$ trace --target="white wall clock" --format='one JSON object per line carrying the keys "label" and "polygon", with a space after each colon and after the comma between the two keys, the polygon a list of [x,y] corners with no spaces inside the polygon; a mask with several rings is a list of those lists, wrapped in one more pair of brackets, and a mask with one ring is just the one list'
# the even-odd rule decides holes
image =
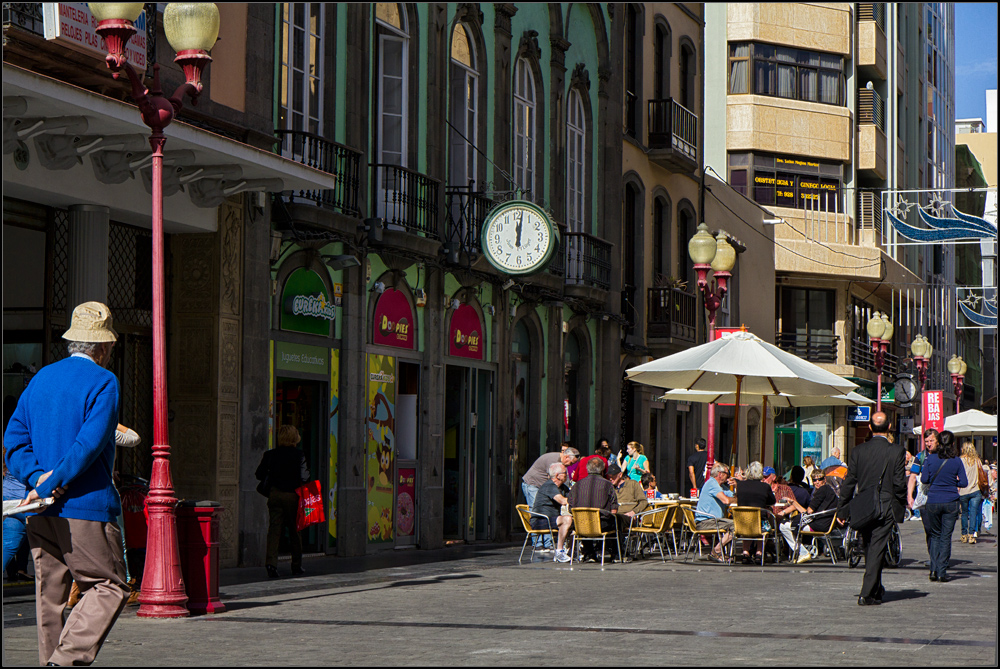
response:
{"label": "white wall clock", "polygon": [[481,244],[483,252],[490,263],[500,271],[512,275],[526,275],[541,271],[551,259],[559,242],[558,231],[544,211],[532,203],[521,201],[512,201],[499,206],[487,218],[481,232]]}

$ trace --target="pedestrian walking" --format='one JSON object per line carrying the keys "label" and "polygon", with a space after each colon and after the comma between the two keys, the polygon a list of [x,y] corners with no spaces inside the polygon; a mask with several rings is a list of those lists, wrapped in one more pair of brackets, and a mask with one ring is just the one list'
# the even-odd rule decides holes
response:
{"label": "pedestrian walking", "polygon": [[[48,509],[27,519],[27,535],[33,558],[36,582],[36,614],[40,664],[64,665],[92,664],[128,598],[120,530],[116,521],[121,506],[112,479],[120,388],[114,374],[105,369],[117,336],[108,307],[98,302],[86,302],[74,308],[70,327],[64,334],[71,356],[40,369],[21,396],[5,432],[6,462],[13,476],[32,488],[25,499],[29,502],[48,497],[57,499]],[[82,598],[63,623],[63,612],[73,578],[79,586]]]}
{"label": "pedestrian walking", "polygon": [[962,543],[976,544],[980,527],[982,506],[984,500],[980,484],[980,475],[983,470],[974,443],[970,440],[966,440],[962,446],[961,456],[967,479],[967,485],[959,490],[962,538]]}
{"label": "pedestrian walking", "polygon": [[858,602],[861,606],[882,604],[885,590],[880,579],[889,537],[893,524],[902,522],[906,503],[906,482],[904,468],[904,448],[887,440],[891,422],[884,412],[875,412],[868,423],[873,435],[869,440],[851,449],[847,474],[841,486],[837,517],[849,509],[852,527],[861,535],[865,553],[865,572]]}
{"label": "pedestrian walking", "polygon": [[277,438],[277,448],[265,452],[256,471],[256,478],[261,481],[264,488],[261,492],[266,492],[269,516],[265,563],[266,572],[270,578],[278,578],[277,564],[280,539],[284,529],[288,530],[291,559],[291,575],[300,575],[304,573],[302,566],[302,541],[296,525],[299,499],[296,489],[310,480],[310,471],[304,454],[298,447],[302,437],[295,426],[286,424],[279,427]]}
{"label": "pedestrian walking", "polygon": [[928,484],[927,501],[923,509],[922,520],[927,538],[930,563],[929,579],[933,581],[946,582],[950,580],[947,573],[950,563],[952,534],[960,513],[959,490],[968,484],[962,459],[957,457],[957,444],[952,432],[945,430],[938,435],[938,447],[928,455],[921,476],[921,482]]}

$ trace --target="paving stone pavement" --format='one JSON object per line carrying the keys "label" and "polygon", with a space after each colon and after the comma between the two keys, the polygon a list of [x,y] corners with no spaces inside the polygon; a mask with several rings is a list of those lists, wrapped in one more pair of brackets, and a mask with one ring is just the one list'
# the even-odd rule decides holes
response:
{"label": "paving stone pavement", "polygon": [[[920,522],[907,522],[901,527],[904,549],[900,568],[884,570],[885,604],[879,607],[857,607],[862,570],[824,562],[752,566],[645,559],[627,564],[562,565],[536,556],[534,561],[516,564],[520,546],[474,545],[434,551],[396,551],[361,559],[307,558],[307,577],[265,580],[262,569],[226,569],[220,576],[225,613],[174,620],[141,620],[128,608],[111,632],[95,664],[104,666],[329,665],[593,665],[620,664],[711,665],[997,666],[997,546],[995,536],[984,537],[974,546],[953,543],[953,581],[946,584],[928,582],[923,531]],[[32,593],[4,588],[3,666],[37,664]]]}

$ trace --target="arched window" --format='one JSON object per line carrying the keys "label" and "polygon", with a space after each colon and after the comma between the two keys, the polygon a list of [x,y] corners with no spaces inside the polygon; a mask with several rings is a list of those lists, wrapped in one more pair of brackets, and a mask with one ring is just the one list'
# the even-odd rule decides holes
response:
{"label": "arched window", "polygon": [[[687,249],[688,242],[695,233],[696,227],[695,213],[693,207],[686,201],[682,201],[678,206],[677,240],[678,248]],[[692,262],[686,252],[678,256],[678,272],[676,276],[684,279],[687,283],[688,292],[694,292],[696,281],[695,273]]]}
{"label": "arched window", "polygon": [[479,80],[475,47],[467,27],[458,22],[452,31],[450,68],[449,121],[451,125],[449,129],[450,148],[449,185],[453,187],[467,187],[476,178],[477,152],[477,105]]}
{"label": "arched window", "polygon": [[408,89],[407,71],[409,40],[405,14],[398,3],[376,3],[375,9],[378,47],[377,118],[376,139],[378,163],[406,166]]}
{"label": "arched window", "polygon": [[653,208],[653,259],[654,285],[658,282],[661,276],[665,276],[671,273],[671,246],[670,213],[669,204],[663,196],[654,197]]}
{"label": "arched window", "polygon": [[586,172],[586,121],[583,102],[580,92],[574,89],[570,93],[567,109],[567,223],[571,232],[586,232],[585,224],[586,212],[585,178]]}
{"label": "arched window", "polygon": [[670,81],[671,37],[670,27],[659,19],[655,28],[654,47],[654,99],[660,100],[670,98]]}
{"label": "arched window", "polygon": [[[282,3],[281,62],[278,119],[278,127],[286,130],[303,131],[319,135],[323,133],[323,45],[325,16],[323,3]],[[301,160],[315,157],[302,155],[306,145],[301,135],[285,135],[282,150],[284,156]]]}
{"label": "arched window", "polygon": [[535,168],[534,159],[536,134],[536,96],[534,76],[528,63],[524,58],[518,58],[515,68],[514,105],[514,179],[515,185],[525,191],[532,192],[534,188]]}
{"label": "arched window", "polygon": [[680,103],[690,111],[697,114],[696,103],[696,79],[697,64],[696,55],[693,46],[686,42],[683,42],[680,48]]}

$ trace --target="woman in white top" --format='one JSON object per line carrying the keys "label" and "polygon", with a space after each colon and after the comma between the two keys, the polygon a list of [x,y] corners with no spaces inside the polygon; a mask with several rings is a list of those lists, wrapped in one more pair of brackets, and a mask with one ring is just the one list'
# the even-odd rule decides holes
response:
{"label": "woman in white top", "polygon": [[962,446],[961,457],[965,470],[968,485],[959,490],[960,513],[962,534],[961,539],[963,543],[976,544],[981,520],[981,513],[983,498],[979,486],[979,474],[982,466],[973,442],[967,439]]}

